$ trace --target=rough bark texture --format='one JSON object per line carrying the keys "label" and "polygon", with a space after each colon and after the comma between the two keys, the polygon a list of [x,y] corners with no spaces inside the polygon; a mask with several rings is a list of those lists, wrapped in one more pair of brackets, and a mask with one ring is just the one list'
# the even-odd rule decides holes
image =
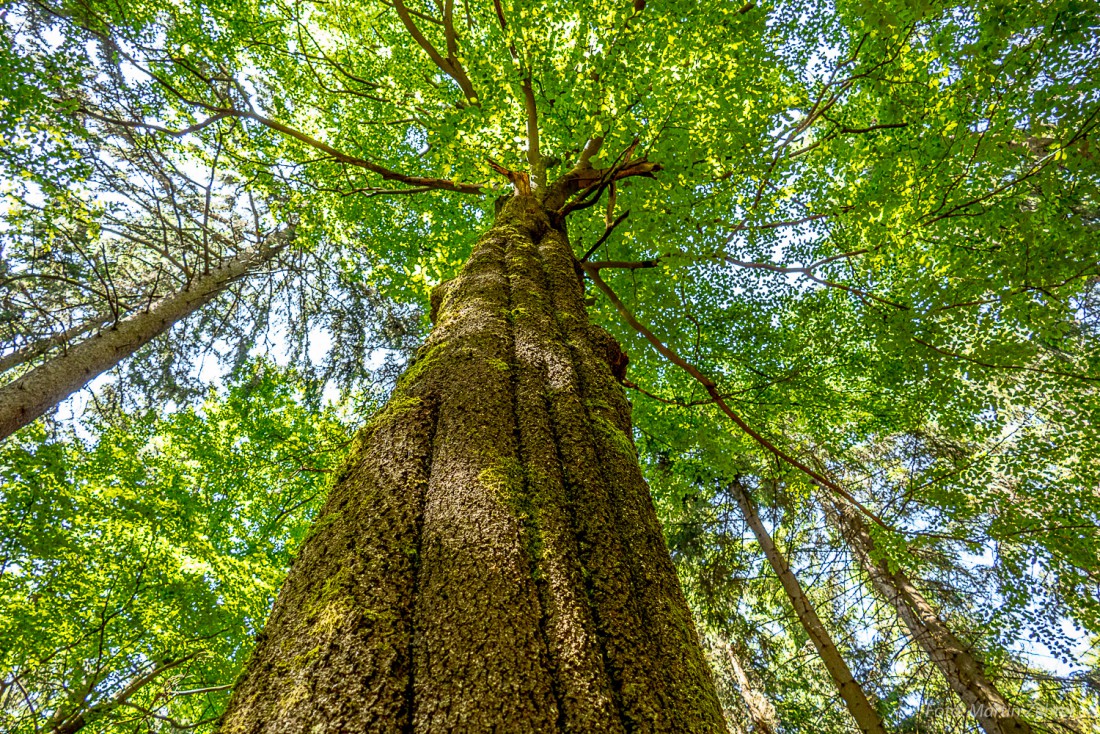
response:
{"label": "rough bark texture", "polygon": [[730,491],[738,502],[745,518],[789,598],[801,624],[820,655],[842,698],[860,730],[867,733],[882,734],[886,732],[879,713],[871,704],[860,684],[855,679],[790,568],[786,560],[777,548],[760,519],[754,502],[748,492],[737,480],[730,484]]}
{"label": "rough bark texture", "polygon": [[824,498],[823,502],[828,516],[836,524],[857,560],[868,575],[876,591],[895,608],[912,636],[944,675],[948,683],[965,704],[987,734],[1030,734],[1032,730],[1029,724],[1017,716],[1012,708],[989,679],[982,664],[973,653],[946,625],[935,610],[904,573],[891,571],[887,562],[873,560],[874,543],[867,526],[855,508]]}
{"label": "rough bark texture", "polygon": [[146,310],[132,315],[80,342],[0,388],[0,441],[57,406],[62,401],[107,370],[113,367],[160,334],[213,299],[231,283],[272,259],[286,245],[285,235],[275,244],[246,251],[197,278],[187,288],[162,299]]}
{"label": "rough bark texture", "polygon": [[720,732],[725,730],[713,685],[639,466],[631,436],[630,407],[608,364],[619,357],[612,337],[587,321],[573,252],[534,196],[510,199],[457,278],[438,289],[432,301],[435,327],[382,413],[362,432],[343,476],[338,479],[310,538],[304,543],[221,726],[226,734],[269,732]]}

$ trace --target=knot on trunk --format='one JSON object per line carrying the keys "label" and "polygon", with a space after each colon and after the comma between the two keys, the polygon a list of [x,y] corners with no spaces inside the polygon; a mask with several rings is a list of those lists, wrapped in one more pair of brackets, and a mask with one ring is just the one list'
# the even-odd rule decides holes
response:
{"label": "knot on trunk", "polygon": [[607,362],[614,377],[620,382],[624,381],[629,362],[629,358],[615,338],[607,331],[598,325],[590,325],[590,338],[596,353]]}
{"label": "knot on trunk", "polygon": [[433,287],[430,293],[430,310],[429,315],[431,324],[434,326],[437,322],[442,303],[450,289],[453,279],[444,281]]}

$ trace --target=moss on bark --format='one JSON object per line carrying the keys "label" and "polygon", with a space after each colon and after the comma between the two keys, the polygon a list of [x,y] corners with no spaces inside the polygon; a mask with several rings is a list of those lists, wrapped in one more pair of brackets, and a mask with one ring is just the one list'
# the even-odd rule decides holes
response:
{"label": "moss on bark", "polygon": [[588,323],[572,250],[534,197],[516,197],[506,204],[458,277],[433,293],[434,331],[396,390],[389,407],[363,433],[312,534],[300,553],[223,721],[223,732],[452,731],[551,732],[720,732],[725,730],[713,686],[638,463],[631,436],[630,407],[612,372],[625,364],[614,340]]}

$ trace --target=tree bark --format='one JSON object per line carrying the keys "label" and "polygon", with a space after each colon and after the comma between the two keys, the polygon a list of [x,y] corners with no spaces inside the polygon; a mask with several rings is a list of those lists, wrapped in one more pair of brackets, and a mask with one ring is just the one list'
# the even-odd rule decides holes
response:
{"label": "tree bark", "polygon": [[225,734],[291,732],[724,732],[725,727],[707,666],[637,460],[627,400],[611,371],[624,360],[613,338],[587,320],[577,266],[569,243],[534,196],[510,198],[458,277],[433,293],[434,329],[382,412],[361,432],[309,538],[304,542],[221,724]]}
{"label": "tree bark", "polygon": [[726,655],[743,699],[754,726],[754,731],[760,734],[775,734],[775,727],[776,717],[774,708],[764,694],[754,688],[751,683],[740,662],[739,657],[731,645],[726,645]]}
{"label": "tree bark", "polygon": [[56,334],[25,345],[0,357],[0,374],[21,366],[41,356],[58,347],[63,346],[110,321],[110,317],[98,316]]}
{"label": "tree bark", "polygon": [[982,664],[971,651],[947,626],[932,606],[902,571],[890,571],[888,563],[874,560],[874,542],[866,525],[855,509],[823,496],[822,501],[827,515],[836,525],[877,592],[895,608],[912,636],[944,675],[948,683],[968,708],[987,734],[1030,734],[1031,726],[1015,714],[1012,708],[989,679]]}
{"label": "tree bark", "polygon": [[792,604],[801,624],[820,655],[841,696],[861,731],[870,734],[885,734],[885,729],[879,713],[871,704],[861,685],[857,682],[807,597],[785,558],[779,551],[760,519],[754,502],[748,492],[738,480],[730,483],[730,491],[737,501],[747,522],[781,583]]}
{"label": "tree bark", "polygon": [[213,299],[229,285],[272,259],[286,245],[292,230],[285,230],[275,243],[248,250],[194,279],[188,287],[156,302],[147,310],[133,314],[71,347],[0,388],[0,441],[47,412],[102,373],[113,367],[157,336]]}
{"label": "tree bark", "polygon": [[728,668],[752,724],[752,731],[756,734],[776,734],[778,718],[774,707],[766,695],[753,685],[741,662],[741,652],[732,642],[718,635],[711,635],[711,649],[722,657],[720,665]]}

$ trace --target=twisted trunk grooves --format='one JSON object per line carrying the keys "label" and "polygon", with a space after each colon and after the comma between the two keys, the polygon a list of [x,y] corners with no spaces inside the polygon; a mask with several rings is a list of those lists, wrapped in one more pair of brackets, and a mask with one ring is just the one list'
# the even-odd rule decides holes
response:
{"label": "twisted trunk grooves", "polygon": [[874,542],[869,530],[857,511],[831,498],[823,496],[822,502],[828,518],[836,525],[860,565],[868,575],[876,591],[895,608],[912,636],[942,673],[950,686],[965,704],[987,734],[1031,734],[1031,726],[1018,716],[987,675],[982,664],[973,653],[950,629],[903,571],[891,571],[888,562],[874,560]]}
{"label": "twisted trunk grooves", "polygon": [[222,722],[223,732],[722,732],[726,730],[707,667],[644,481],[631,437],[630,407],[608,364],[619,358],[618,345],[586,318],[575,258],[565,236],[534,196],[516,196],[507,203],[456,279],[439,288],[433,298],[435,328],[380,415],[362,433],[308,540],[304,543]]}

